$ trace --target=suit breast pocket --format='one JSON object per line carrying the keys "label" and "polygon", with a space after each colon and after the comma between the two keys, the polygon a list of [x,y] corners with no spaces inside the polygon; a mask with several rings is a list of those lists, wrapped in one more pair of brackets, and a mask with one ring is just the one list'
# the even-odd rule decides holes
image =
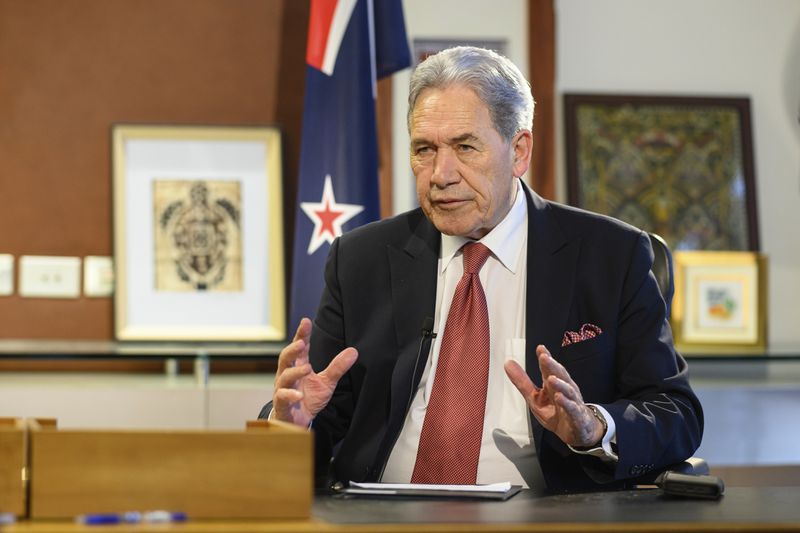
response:
{"label": "suit breast pocket", "polygon": [[606,333],[602,333],[596,337],[584,341],[576,342],[560,348],[556,359],[563,364],[566,362],[576,361],[610,352],[610,336]]}
{"label": "suit breast pocket", "polygon": [[562,347],[554,358],[565,367],[570,376],[580,388],[585,401],[606,401],[608,395],[614,388],[615,358],[613,337],[605,332],[595,338],[575,343]]}

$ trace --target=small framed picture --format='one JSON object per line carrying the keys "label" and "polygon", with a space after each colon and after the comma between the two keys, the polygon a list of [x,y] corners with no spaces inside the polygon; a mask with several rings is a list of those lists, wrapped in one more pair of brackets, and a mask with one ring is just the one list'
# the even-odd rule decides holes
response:
{"label": "small framed picture", "polygon": [[114,263],[116,267],[115,319],[116,337],[120,340],[253,341],[283,340],[286,336],[281,154],[280,135],[275,128],[253,127],[117,125],[112,129],[114,220]]}
{"label": "small framed picture", "polygon": [[672,309],[672,325],[678,349],[691,353],[707,353],[724,352],[730,355],[763,351],[766,347],[766,259],[763,255],[753,252],[676,251],[674,255],[675,265],[675,293]]}

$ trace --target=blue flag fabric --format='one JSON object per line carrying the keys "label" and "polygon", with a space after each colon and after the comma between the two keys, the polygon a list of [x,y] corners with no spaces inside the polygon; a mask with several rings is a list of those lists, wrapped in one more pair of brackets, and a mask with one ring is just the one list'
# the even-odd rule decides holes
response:
{"label": "blue flag fabric", "polygon": [[384,76],[411,65],[401,0],[374,0],[311,0],[304,108],[293,255],[291,300],[289,329],[293,331],[302,317],[314,318],[324,284],[323,271],[330,244],[344,231],[379,219],[378,162],[375,117],[375,78]]}

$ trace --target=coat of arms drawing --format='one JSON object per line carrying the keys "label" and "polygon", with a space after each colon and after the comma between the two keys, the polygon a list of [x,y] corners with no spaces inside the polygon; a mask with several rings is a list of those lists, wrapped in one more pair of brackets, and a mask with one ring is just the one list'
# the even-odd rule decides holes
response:
{"label": "coat of arms drawing", "polygon": [[241,194],[239,181],[217,180],[176,180],[158,179],[153,182],[155,241],[155,289],[160,291],[243,291],[242,270],[241,214]]}

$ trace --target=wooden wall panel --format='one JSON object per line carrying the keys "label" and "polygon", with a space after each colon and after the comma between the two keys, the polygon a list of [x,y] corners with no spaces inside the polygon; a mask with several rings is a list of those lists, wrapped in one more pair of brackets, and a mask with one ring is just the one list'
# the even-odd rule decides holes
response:
{"label": "wooden wall panel", "polygon": [[556,196],[555,177],[556,173],[555,114],[555,13],[554,0],[529,0],[529,18],[528,23],[529,45],[529,68],[531,85],[536,103],[533,130],[533,154],[530,175],[530,184],[536,192],[545,198],[555,200]]}
{"label": "wooden wall panel", "polygon": [[[285,175],[289,180],[288,192],[293,195],[299,145],[307,3],[283,0],[0,0],[0,253],[69,256],[112,255],[110,127],[116,122],[246,125],[280,125],[284,131]],[[113,339],[112,302],[110,298],[66,300],[21,298],[17,295],[0,298],[0,338]],[[288,14],[291,32],[282,33]]]}

